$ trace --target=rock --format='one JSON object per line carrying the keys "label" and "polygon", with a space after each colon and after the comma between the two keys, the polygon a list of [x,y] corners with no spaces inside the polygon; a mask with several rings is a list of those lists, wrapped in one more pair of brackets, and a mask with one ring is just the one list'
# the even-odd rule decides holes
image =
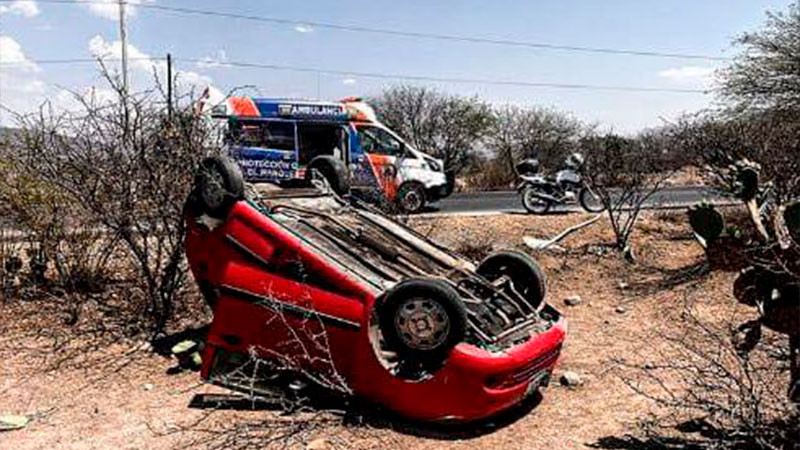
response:
{"label": "rock", "polygon": [[582,304],[582,300],[580,296],[576,295],[572,295],[564,299],[564,304],[567,306],[577,306]]}
{"label": "rock", "polygon": [[323,438],[319,438],[311,441],[306,444],[306,450],[325,450],[329,448],[327,439]]}
{"label": "rock", "polygon": [[14,430],[21,429],[27,426],[30,420],[27,416],[17,415],[4,415],[0,417],[0,431],[9,431]]}
{"label": "rock", "polygon": [[618,287],[620,290],[624,290],[628,288],[629,286],[629,284],[627,282],[621,281],[618,283]]}
{"label": "rock", "polygon": [[150,383],[146,383],[142,385],[142,388],[146,391],[151,391],[154,387],[154,385]]}
{"label": "rock", "polygon": [[622,305],[616,307],[615,312],[622,314],[626,313],[628,311],[627,307],[626,307]]}
{"label": "rock", "polygon": [[565,371],[560,375],[559,381],[562,386],[573,387],[579,386],[583,381],[581,377],[578,373],[571,371]]}

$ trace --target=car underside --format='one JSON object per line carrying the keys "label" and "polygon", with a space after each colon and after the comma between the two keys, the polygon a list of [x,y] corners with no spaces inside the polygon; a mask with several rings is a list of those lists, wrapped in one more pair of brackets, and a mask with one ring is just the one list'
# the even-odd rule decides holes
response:
{"label": "car underside", "polygon": [[[221,186],[236,192],[234,174],[201,178],[187,205],[187,254],[193,273],[212,306],[214,317],[203,360],[203,377],[241,391],[242,381],[232,381],[230,355],[248,355],[276,362],[307,374],[335,373],[354,393],[412,417],[429,420],[470,420],[489,415],[519,402],[527,395],[548,382],[565,334],[565,322],[556,310],[546,304],[544,274],[529,256],[515,252],[499,252],[476,265],[356,198],[343,198],[326,188],[284,189],[269,185],[249,186],[247,198],[242,193],[230,195],[211,192]],[[419,396],[431,395],[432,402],[414,401]],[[307,334],[311,316],[315,330]]]}

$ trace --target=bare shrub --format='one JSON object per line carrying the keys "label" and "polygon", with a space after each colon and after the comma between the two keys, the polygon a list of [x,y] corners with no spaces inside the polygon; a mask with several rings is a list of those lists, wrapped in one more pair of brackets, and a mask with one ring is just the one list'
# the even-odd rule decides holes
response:
{"label": "bare shrub", "polygon": [[571,152],[579,151],[581,137],[588,131],[583,123],[567,114],[552,109],[538,108],[523,109],[512,105],[495,110],[495,119],[489,135],[489,147],[504,164],[508,175],[514,179],[516,174],[516,164],[521,160],[527,158],[536,158],[548,169],[555,170]]}
{"label": "bare shrub", "polygon": [[667,154],[661,146],[662,141],[644,133],[636,139],[631,139],[612,134],[599,135],[583,139],[583,147],[586,154],[586,167],[584,171],[584,178],[590,188],[599,198],[606,210],[615,238],[615,247],[621,251],[630,250],[629,241],[645,202],[661,189],[672,172],[664,169],[664,160]]}
{"label": "bare shrub", "polygon": [[676,146],[681,147],[691,161],[703,170],[710,184],[720,190],[731,193],[734,189],[733,180],[729,175],[731,166],[742,160],[753,161],[761,166],[760,174],[765,185],[769,186],[778,204],[788,201],[800,191],[800,116],[790,111],[755,111],[749,112],[706,113],[693,117],[687,117],[670,127],[669,132]]}
{"label": "bare shrub", "polygon": [[407,85],[401,85],[388,88],[372,102],[381,121],[394,130],[416,148],[443,160],[447,172],[458,173],[464,169],[476,152],[478,144],[486,134],[492,120],[492,114],[489,106],[475,97],[470,98],[444,94],[430,88]]}
{"label": "bare shrub", "polygon": [[514,188],[518,181],[514,169],[509,168],[508,164],[504,158],[493,155],[476,155],[472,163],[464,171],[456,181],[456,189],[462,191],[470,191],[505,190]]}
{"label": "bare shrub", "polygon": [[[91,271],[102,270],[112,256],[114,248],[119,242],[125,251],[122,255],[136,270],[135,288],[129,297],[144,299],[139,315],[145,328],[155,334],[164,329],[182,289],[186,274],[183,247],[184,230],[182,210],[197,162],[217,149],[209,146],[212,131],[196,113],[190,98],[184,97],[173,113],[168,115],[163,95],[156,89],[125,97],[117,80],[108,75],[107,79],[118,100],[108,101],[99,99],[92,94],[73,94],[77,109],[57,112],[45,104],[37,113],[18,117],[19,132],[9,153],[11,176],[15,183],[5,185],[11,198],[21,193],[18,181],[33,183],[38,203],[67,213],[52,226],[60,230],[59,238],[46,253],[55,256],[67,246],[90,255],[91,262],[77,254],[67,256],[62,252],[55,265],[60,277],[97,278]],[[21,225],[30,229],[32,220],[25,219],[34,208],[21,204],[18,216],[24,219]],[[49,233],[51,229],[44,225],[42,233]],[[98,231],[104,238],[92,239]]]}
{"label": "bare shrub", "polygon": [[[701,448],[732,449],[794,449],[800,434],[800,421],[785,395],[785,383],[789,370],[785,338],[775,334],[766,335],[754,351],[747,353],[738,352],[730,340],[739,333],[740,314],[733,312],[725,317],[710,318],[709,313],[699,313],[696,302],[688,299],[668,330],[659,330],[648,339],[646,355],[636,361],[617,361],[621,379],[636,392],[652,400],[660,407],[659,413],[648,421],[645,431],[650,439],[665,446],[670,442],[676,447],[692,445]],[[675,427],[684,433],[697,432],[697,436],[685,435],[678,439]]]}

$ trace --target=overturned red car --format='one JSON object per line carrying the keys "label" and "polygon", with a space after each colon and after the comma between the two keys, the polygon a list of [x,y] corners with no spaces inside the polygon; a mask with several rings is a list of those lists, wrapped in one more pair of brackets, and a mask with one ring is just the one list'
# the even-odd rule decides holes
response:
{"label": "overturned red car", "polygon": [[565,320],[545,300],[545,278],[534,259],[512,251],[494,254],[477,265],[431,241],[355,198],[342,198],[319,184],[317,189],[248,189],[248,196],[237,166],[225,158],[210,158],[202,163],[184,213],[187,226],[186,252],[191,269],[214,314],[203,355],[202,376],[209,382],[256,394],[262,385],[242,376],[243,367],[255,360],[265,367],[289,368],[314,382],[344,386],[355,395],[373,401],[410,418],[433,421],[472,421],[509,409],[548,383],[565,337]]}

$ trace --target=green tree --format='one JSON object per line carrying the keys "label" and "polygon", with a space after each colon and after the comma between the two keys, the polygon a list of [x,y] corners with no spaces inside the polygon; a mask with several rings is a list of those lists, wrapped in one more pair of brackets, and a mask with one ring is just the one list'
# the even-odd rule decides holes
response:
{"label": "green tree", "polygon": [[783,12],[768,12],[766,22],[760,30],[743,34],[734,42],[744,49],[728,67],[720,72],[721,90],[723,98],[739,109],[800,110],[800,6],[796,1]]}

